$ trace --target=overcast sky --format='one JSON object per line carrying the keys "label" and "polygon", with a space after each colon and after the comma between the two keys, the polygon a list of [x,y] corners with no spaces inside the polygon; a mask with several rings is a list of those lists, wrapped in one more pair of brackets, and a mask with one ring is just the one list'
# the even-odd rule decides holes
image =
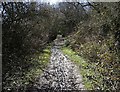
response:
{"label": "overcast sky", "polygon": [[86,2],[88,0],[36,0],[38,1],[45,2],[49,2],[51,4],[55,4],[59,2]]}

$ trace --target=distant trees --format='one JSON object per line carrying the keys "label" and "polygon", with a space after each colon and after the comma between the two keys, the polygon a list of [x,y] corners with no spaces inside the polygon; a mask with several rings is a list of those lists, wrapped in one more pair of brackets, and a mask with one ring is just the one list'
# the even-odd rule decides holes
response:
{"label": "distant trees", "polygon": [[74,26],[75,28],[77,24],[81,21],[85,19],[87,19],[87,15],[85,10],[81,3],[77,2],[61,2],[60,4],[59,2],[60,13],[61,11],[63,15],[64,13],[65,18],[64,21],[64,25],[66,25],[68,29],[65,31],[68,33],[74,31],[75,31],[74,28]]}

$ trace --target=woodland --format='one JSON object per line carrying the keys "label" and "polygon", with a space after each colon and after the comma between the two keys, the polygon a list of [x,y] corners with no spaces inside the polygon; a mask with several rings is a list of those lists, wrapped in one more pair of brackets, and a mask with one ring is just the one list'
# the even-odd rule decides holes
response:
{"label": "woodland", "polygon": [[63,53],[64,53],[71,57],[69,58],[79,66],[85,87],[88,90],[107,90],[112,92],[112,90],[120,90],[120,2],[78,2],[59,2],[56,4],[51,5],[50,3],[34,2],[2,2],[0,6],[2,15],[2,88],[3,92],[23,92],[34,83],[35,79],[40,75],[47,66],[49,64],[49,60],[51,56],[51,49],[53,45],[53,41],[56,39],[57,35],[61,35],[67,41],[62,48]]}

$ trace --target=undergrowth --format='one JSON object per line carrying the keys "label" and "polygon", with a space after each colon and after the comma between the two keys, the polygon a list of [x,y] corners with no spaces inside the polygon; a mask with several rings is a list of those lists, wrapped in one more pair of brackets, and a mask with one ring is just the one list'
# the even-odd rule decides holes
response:
{"label": "undergrowth", "polygon": [[8,92],[8,91],[12,92],[16,91],[14,92],[17,92],[17,90],[21,90],[22,92],[25,91],[26,87],[33,84],[34,83],[36,78],[40,76],[40,75],[43,71],[42,70],[46,68],[49,62],[51,52],[50,51],[50,47],[45,48],[42,52],[37,52],[30,56],[28,56],[25,58],[25,62],[27,62],[27,64],[30,64],[25,66],[29,66],[24,69],[21,69],[21,71],[17,70],[17,74],[16,72],[12,72],[12,75],[15,75],[13,76],[9,76],[4,83],[3,91]]}

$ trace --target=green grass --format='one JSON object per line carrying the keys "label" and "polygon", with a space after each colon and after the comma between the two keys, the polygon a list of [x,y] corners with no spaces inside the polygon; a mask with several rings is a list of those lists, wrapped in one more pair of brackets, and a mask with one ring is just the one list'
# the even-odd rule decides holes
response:
{"label": "green grass", "polygon": [[86,89],[89,90],[93,89],[92,81],[91,81],[90,77],[95,75],[94,70],[88,67],[90,66],[87,61],[88,60],[83,59],[82,57],[77,55],[78,54],[71,49],[66,47],[63,47],[62,50],[65,55],[69,55],[67,56],[69,57],[71,61],[75,62],[77,66],[78,65],[80,68],[80,74],[81,74],[83,78],[83,82],[85,86]]}
{"label": "green grass", "polygon": [[29,66],[27,71],[24,72],[24,75],[22,79],[20,76],[19,80],[14,81],[18,84],[25,86],[26,85],[30,85],[30,82],[34,82],[36,78],[40,76],[40,75],[43,71],[42,72],[41,68],[44,69],[46,68],[49,62],[51,53],[50,51],[50,47],[47,47],[47,48],[42,51],[44,52],[41,52],[37,53],[39,52],[33,53],[35,54],[29,57],[28,56],[26,62],[30,64],[32,66]]}
{"label": "green grass", "polygon": [[50,53],[50,47],[48,47],[42,51],[44,52],[42,53],[38,53],[34,54],[33,59],[32,57],[32,62],[35,67],[33,67],[29,70],[31,71],[27,71],[29,72],[25,75],[29,77],[28,78],[32,79],[31,80],[35,79],[35,77],[38,77],[42,72],[41,67],[43,69],[47,67],[48,63],[49,63],[51,51]]}

